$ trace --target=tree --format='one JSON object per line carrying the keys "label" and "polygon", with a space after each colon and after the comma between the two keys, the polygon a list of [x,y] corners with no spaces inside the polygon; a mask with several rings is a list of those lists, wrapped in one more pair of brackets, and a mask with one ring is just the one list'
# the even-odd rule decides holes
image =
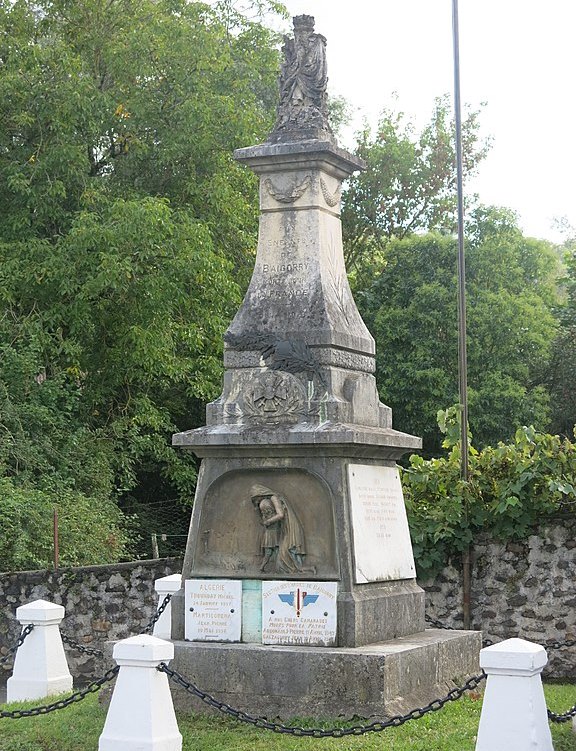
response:
{"label": "tree", "polygon": [[[32,498],[57,499],[64,493],[79,493],[99,504],[147,499],[149,492],[172,502],[191,503],[196,471],[194,459],[170,447],[170,433],[199,424],[203,402],[216,396],[220,384],[222,335],[246,284],[256,243],[257,211],[255,177],[232,161],[232,150],[263,139],[272,126],[278,61],[274,34],[236,11],[229,1],[215,7],[182,0],[103,0],[39,2],[0,0],[0,180],[4,186],[0,201],[0,474]],[[262,10],[278,4],[263,2]]]}
{"label": "tree", "polygon": [[[384,111],[374,137],[367,126],[359,135],[356,154],[366,161],[367,169],[351,178],[343,196],[342,216],[346,259],[349,269],[362,264],[370,264],[373,258],[391,237],[402,238],[411,233],[424,230],[453,231],[456,219],[456,174],[453,124],[450,118],[447,98],[438,99],[429,124],[418,134],[402,112]],[[464,174],[472,176],[488,150],[488,141],[479,141],[479,111],[471,111],[464,120],[462,128]]]}
{"label": "tree", "polygon": [[566,240],[561,248],[566,263],[566,273],[562,281],[562,288],[565,295],[565,304],[559,311],[560,328],[553,345],[551,362],[547,382],[552,398],[552,426],[555,431],[569,437],[575,436],[576,432],[576,229],[565,222]]}
{"label": "tree", "polygon": [[[466,236],[470,238],[467,250],[469,394],[471,428],[479,447],[509,438],[519,425],[532,423],[541,429],[547,426],[549,418],[549,399],[545,379],[551,343],[557,327],[552,310],[558,301],[555,290],[558,268],[557,257],[549,243],[523,237],[510,212],[481,208],[473,214]],[[377,342],[377,379],[383,400],[392,406],[397,428],[424,436],[424,450],[429,454],[440,451],[440,436],[436,428],[436,415],[439,410],[458,401],[457,248],[455,239],[427,233],[389,241],[383,253],[383,265],[368,288],[356,291],[360,309]]]}

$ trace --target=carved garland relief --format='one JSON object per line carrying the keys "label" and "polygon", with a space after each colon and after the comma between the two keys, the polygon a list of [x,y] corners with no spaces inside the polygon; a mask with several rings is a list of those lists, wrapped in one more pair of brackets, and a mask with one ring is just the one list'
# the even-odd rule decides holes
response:
{"label": "carved garland relief", "polygon": [[264,182],[264,185],[269,195],[277,201],[281,203],[293,203],[301,197],[302,197],[311,185],[311,178],[308,174],[300,183],[295,183],[290,190],[283,190],[275,186],[271,179],[267,178]]}

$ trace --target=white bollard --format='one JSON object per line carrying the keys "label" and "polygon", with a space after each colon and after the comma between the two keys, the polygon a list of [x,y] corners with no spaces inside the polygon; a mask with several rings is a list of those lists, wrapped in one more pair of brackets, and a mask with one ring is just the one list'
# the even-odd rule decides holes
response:
{"label": "white bollard", "polygon": [[545,700],[540,674],[547,661],[547,654],[542,646],[517,638],[513,638],[480,650],[480,665],[488,675],[475,751],[549,751],[553,750]]}
{"label": "white bollard", "polygon": [[[165,598],[169,594],[173,594],[181,588],[181,582],[182,578],[181,574],[173,574],[155,580],[155,590],[158,594],[158,606],[160,606]],[[169,602],[165,610],[154,625],[153,635],[159,638],[171,640],[171,602]]]}
{"label": "white bollard", "polygon": [[160,662],[172,660],[174,653],[173,644],[148,635],[140,635],[120,641],[114,646],[113,655],[120,669],[99,743],[99,751],[181,751],[182,739],[176,720],[167,675],[156,670]]}
{"label": "white bollard", "polygon": [[59,626],[65,614],[65,607],[42,600],[38,600],[17,608],[16,617],[23,627],[32,623],[35,627],[16,652],[13,674],[7,681],[7,702],[34,700],[72,690],[73,679],[69,671],[60,634]]}

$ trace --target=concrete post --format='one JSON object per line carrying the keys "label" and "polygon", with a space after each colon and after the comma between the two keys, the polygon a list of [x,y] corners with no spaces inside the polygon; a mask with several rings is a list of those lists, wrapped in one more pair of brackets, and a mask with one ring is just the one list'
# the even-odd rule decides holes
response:
{"label": "concrete post", "polygon": [[553,751],[552,742],[540,673],[547,662],[547,654],[543,647],[518,638],[513,638],[480,650],[480,665],[488,675],[476,746],[477,751]]}
{"label": "concrete post", "polygon": [[7,702],[34,700],[72,690],[73,681],[68,666],[60,634],[59,627],[65,613],[65,607],[42,600],[38,600],[16,608],[16,617],[23,627],[30,624],[34,624],[34,629],[27,637],[16,653],[13,674],[7,681]]}
{"label": "concrete post", "polygon": [[114,646],[113,655],[120,669],[99,743],[99,751],[182,751],[182,738],[177,725],[167,675],[156,670],[160,662],[172,660],[174,653],[173,644],[148,635],[140,635],[120,641]]}
{"label": "concrete post", "polygon": [[[173,574],[155,580],[155,590],[158,594],[158,606],[161,605],[165,597],[169,594],[173,594],[181,588],[181,574]],[[154,625],[153,635],[159,638],[170,640],[171,636],[171,603],[170,601],[165,610]]]}

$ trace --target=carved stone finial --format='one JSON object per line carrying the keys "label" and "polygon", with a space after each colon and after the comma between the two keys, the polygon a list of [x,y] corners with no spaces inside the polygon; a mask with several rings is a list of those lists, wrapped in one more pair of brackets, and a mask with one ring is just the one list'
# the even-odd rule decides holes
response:
{"label": "carved stone finial", "polygon": [[293,17],[294,39],[285,35],[283,48],[284,60],[282,64],[279,81],[280,89],[280,100],[277,111],[277,122],[267,141],[275,143],[314,139],[335,141],[328,121],[327,88],[326,41],[324,36],[314,33],[314,17],[306,15]]}

